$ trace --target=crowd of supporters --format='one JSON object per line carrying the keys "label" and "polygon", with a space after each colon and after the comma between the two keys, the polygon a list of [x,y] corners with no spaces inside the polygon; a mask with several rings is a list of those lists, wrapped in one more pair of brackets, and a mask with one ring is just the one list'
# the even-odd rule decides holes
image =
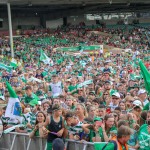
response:
{"label": "crowd of supporters", "polygon": [[[47,139],[47,150],[51,150],[53,141],[58,138],[92,142],[108,142],[117,138],[122,138],[123,133],[126,138],[120,146],[124,149],[127,147],[137,150],[149,150],[150,132],[150,107],[148,86],[150,82],[146,84],[144,78],[139,62],[142,61],[146,69],[150,71],[150,59],[149,42],[145,34],[146,31],[140,28],[124,29],[110,29],[98,27],[94,28],[89,28],[81,25],[79,26],[72,26],[65,28],[58,28],[53,34],[48,30],[41,30],[35,31],[33,35],[27,34],[14,39],[14,49],[17,65],[10,71],[1,68],[0,75],[0,116],[5,130],[19,124],[23,124],[23,127],[16,127],[12,132],[29,133],[30,138],[37,136]],[[117,53],[109,52],[106,53],[102,50],[98,50],[85,54],[75,55],[69,52],[57,51],[57,48],[64,47],[83,46],[86,45],[105,45],[120,48]],[[19,98],[22,110],[21,119],[5,117],[5,113],[10,96],[8,89],[6,87],[6,81],[9,82]],[[2,36],[0,39],[0,46],[1,53],[0,58],[0,62],[7,65],[11,64],[11,51],[8,39]],[[40,52],[42,49],[51,60],[51,62],[47,64],[40,61]],[[112,143],[105,145],[105,149],[113,149],[114,145]],[[123,51],[120,49],[129,49],[129,51]],[[100,34],[94,33],[89,31],[96,31]],[[104,35],[99,33],[107,33]],[[150,75],[148,79],[150,80]]]}

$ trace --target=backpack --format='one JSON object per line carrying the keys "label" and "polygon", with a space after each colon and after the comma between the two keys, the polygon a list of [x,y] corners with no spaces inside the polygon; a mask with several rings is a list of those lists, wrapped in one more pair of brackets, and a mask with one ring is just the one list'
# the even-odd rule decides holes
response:
{"label": "backpack", "polygon": [[117,150],[117,145],[116,141],[112,140],[111,140],[101,149],[104,150],[105,150],[106,146],[107,148],[108,143],[113,143],[114,145],[114,149],[112,150]]}

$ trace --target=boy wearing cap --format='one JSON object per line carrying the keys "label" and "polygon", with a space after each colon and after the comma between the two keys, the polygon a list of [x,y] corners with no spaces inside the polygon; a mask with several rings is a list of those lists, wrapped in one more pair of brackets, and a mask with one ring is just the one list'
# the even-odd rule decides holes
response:
{"label": "boy wearing cap", "polygon": [[116,92],[112,94],[112,101],[109,106],[110,106],[112,112],[113,111],[114,111],[115,108],[118,107],[120,99],[120,94],[117,92]]}
{"label": "boy wearing cap", "polygon": [[149,103],[148,99],[147,98],[147,93],[145,89],[140,89],[138,92],[138,96],[142,102],[144,106],[148,103]]}

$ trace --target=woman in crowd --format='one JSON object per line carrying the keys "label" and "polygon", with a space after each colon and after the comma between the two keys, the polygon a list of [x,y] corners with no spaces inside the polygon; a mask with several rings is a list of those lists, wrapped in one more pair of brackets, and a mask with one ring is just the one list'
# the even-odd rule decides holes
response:
{"label": "woman in crowd", "polygon": [[44,133],[43,135],[43,130],[45,130],[44,123],[46,120],[46,116],[43,112],[39,112],[37,113],[36,122],[34,128],[30,134],[29,137],[32,138],[35,136],[39,136],[43,138],[45,137],[46,139],[46,135]]}
{"label": "woman in crowd", "polygon": [[79,119],[79,121],[83,122],[84,118],[87,117],[87,111],[85,105],[81,103],[78,103],[76,107],[76,115]]}

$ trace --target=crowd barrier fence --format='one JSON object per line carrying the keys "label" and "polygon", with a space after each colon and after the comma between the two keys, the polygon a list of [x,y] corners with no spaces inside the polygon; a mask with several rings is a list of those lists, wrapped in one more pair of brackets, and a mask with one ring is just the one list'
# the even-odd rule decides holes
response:
{"label": "crowd barrier fence", "polygon": [[[3,135],[0,139],[0,150],[46,150],[47,148],[46,143],[46,139],[43,139],[39,137],[36,137],[32,139],[30,139],[28,134],[22,133],[11,132],[7,134],[3,134]],[[94,143],[89,142],[85,142],[70,140],[65,140],[65,145],[67,148],[67,150],[94,150]],[[101,141],[100,143],[102,143]],[[103,143],[104,145],[104,142]]]}

